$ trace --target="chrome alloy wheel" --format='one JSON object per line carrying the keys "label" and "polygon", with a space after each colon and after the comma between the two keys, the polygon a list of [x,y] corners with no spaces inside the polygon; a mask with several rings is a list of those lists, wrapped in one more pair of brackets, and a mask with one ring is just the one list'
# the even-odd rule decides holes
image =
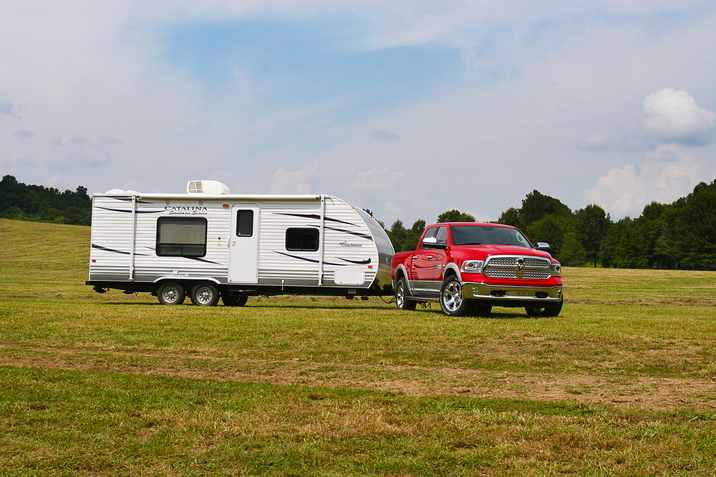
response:
{"label": "chrome alloy wheel", "polygon": [[444,307],[449,314],[455,313],[459,310],[463,303],[462,288],[460,284],[456,279],[447,284],[442,294],[441,298]]}
{"label": "chrome alloy wheel", "polygon": [[396,306],[399,309],[403,309],[405,304],[405,285],[403,281],[399,280],[395,294]]}
{"label": "chrome alloy wheel", "polygon": [[398,280],[396,284],[395,291],[395,301],[397,310],[408,311],[415,310],[417,302],[413,300],[408,299],[406,296],[409,290],[407,285],[406,278],[401,276]]}
{"label": "chrome alloy wheel", "polygon": [[462,285],[456,276],[450,276],[445,279],[441,288],[440,299],[440,303],[442,311],[450,316],[460,316],[464,315],[472,310],[474,303],[470,300],[465,300],[462,293]]}

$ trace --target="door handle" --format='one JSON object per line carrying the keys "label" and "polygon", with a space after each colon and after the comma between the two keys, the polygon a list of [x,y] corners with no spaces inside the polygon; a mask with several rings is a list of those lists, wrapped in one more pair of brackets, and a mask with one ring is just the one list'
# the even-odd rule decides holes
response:
{"label": "door handle", "polygon": [[434,257],[429,255],[425,258],[429,259],[433,259]]}
{"label": "door handle", "polygon": [[413,259],[416,260],[418,259],[418,256],[414,256]]}

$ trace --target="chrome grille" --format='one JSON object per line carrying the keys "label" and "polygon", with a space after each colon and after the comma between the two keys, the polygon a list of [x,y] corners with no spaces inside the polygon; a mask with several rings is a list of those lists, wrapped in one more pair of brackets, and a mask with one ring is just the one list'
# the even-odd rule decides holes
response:
{"label": "chrome grille", "polygon": [[551,278],[551,264],[549,260],[540,258],[523,256],[495,256],[488,259],[483,273],[488,277],[494,278],[535,279],[547,279]]}

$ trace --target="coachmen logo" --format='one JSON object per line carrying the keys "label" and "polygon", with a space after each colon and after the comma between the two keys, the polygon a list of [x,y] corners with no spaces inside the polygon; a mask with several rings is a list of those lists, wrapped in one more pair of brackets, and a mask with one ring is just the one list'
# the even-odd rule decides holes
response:
{"label": "coachmen logo", "polygon": [[517,258],[517,268],[516,277],[520,279],[524,277],[524,274],[525,262],[524,258]]}

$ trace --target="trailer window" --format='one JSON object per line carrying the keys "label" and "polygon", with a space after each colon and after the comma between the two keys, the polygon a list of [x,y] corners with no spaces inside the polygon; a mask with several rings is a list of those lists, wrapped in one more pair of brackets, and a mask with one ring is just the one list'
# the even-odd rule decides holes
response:
{"label": "trailer window", "polygon": [[206,255],[207,220],[204,218],[159,217],[157,223],[156,248],[157,255],[166,256],[200,257]]}
{"label": "trailer window", "polygon": [[254,210],[237,210],[236,235],[240,237],[251,237],[253,234],[253,224]]}
{"label": "trailer window", "polygon": [[286,230],[286,240],[285,242],[286,250],[291,251],[317,251],[319,247],[319,233],[318,229],[310,228],[290,228]]}

